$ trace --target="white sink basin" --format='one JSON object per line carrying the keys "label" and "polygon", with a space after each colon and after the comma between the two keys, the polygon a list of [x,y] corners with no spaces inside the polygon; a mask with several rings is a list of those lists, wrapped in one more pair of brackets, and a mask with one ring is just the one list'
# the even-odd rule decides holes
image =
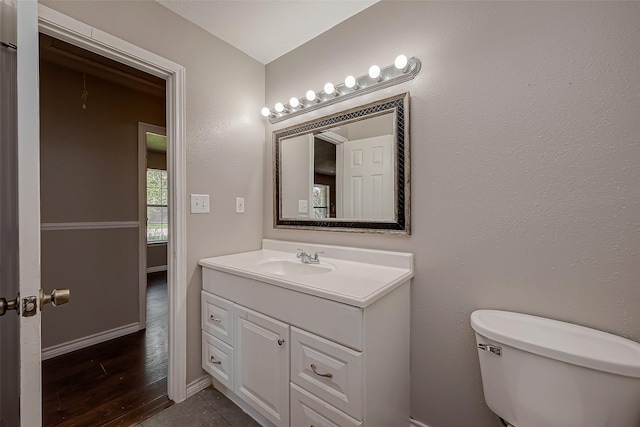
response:
{"label": "white sink basin", "polygon": [[[391,252],[366,249],[264,239],[262,249],[253,251],[219,256],[200,260],[199,264],[205,268],[235,275],[358,307],[366,307],[413,277],[413,255],[409,253]],[[304,264],[296,256],[299,247],[307,253],[321,252],[319,264]],[[209,292],[216,293],[216,289],[211,288]]]}
{"label": "white sink basin", "polygon": [[312,264],[305,264],[298,260],[286,259],[268,259],[258,263],[256,266],[256,270],[260,272],[265,273],[285,276],[286,275],[293,275],[297,276],[304,275],[315,275],[328,273],[334,270],[336,268],[328,263]]}

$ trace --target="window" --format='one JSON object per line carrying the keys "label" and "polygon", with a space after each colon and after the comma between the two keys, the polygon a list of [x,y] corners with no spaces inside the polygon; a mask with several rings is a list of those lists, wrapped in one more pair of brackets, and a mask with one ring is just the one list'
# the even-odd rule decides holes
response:
{"label": "window", "polygon": [[168,238],[168,213],[167,202],[168,198],[167,183],[167,170],[147,169],[146,179],[147,187],[147,243],[167,242]]}

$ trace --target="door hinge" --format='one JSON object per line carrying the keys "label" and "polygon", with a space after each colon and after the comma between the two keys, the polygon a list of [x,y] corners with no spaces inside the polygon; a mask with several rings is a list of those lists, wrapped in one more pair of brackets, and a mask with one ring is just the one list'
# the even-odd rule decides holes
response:
{"label": "door hinge", "polygon": [[0,46],[10,49],[15,50],[17,51],[17,47],[15,44],[6,42],[0,41]]}

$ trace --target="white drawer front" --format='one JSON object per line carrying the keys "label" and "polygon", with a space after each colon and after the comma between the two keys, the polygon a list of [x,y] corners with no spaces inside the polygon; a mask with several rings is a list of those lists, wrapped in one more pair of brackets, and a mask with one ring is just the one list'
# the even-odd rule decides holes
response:
{"label": "white drawer front", "polygon": [[362,386],[362,353],[353,350],[291,326],[291,381],[340,410],[359,420],[363,419],[362,410],[363,391]]}
{"label": "white drawer front", "polygon": [[206,371],[228,388],[233,390],[233,349],[223,342],[203,331],[202,334],[202,367]]}
{"label": "white drawer front", "polygon": [[233,303],[204,291],[202,291],[202,323],[201,328],[208,333],[232,346],[233,346]]}
{"label": "white drawer front", "polygon": [[295,385],[291,383],[291,389],[290,393],[291,399],[291,425],[298,427],[353,427],[362,426],[362,422],[352,418]]}

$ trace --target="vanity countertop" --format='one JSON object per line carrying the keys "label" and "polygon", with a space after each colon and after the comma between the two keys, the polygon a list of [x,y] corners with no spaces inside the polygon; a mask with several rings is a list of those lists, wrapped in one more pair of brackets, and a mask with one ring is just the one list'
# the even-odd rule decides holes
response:
{"label": "vanity countertop", "polygon": [[[264,239],[261,250],[214,257],[200,260],[199,264],[204,267],[248,278],[300,292],[363,308],[369,305],[413,277],[413,255],[409,253],[392,252],[335,246],[280,241]],[[312,255],[316,252],[321,252],[319,264],[303,264],[295,257],[299,248]],[[277,266],[281,263],[295,268],[284,271],[263,267],[270,263]]]}

